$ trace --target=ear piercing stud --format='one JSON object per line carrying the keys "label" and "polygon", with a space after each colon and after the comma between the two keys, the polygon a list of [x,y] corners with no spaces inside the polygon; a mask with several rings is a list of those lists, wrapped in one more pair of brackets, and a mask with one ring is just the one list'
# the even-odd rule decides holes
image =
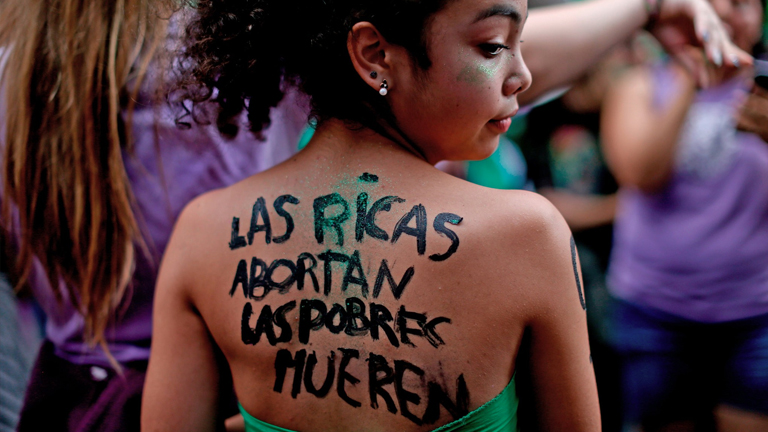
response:
{"label": "ear piercing stud", "polygon": [[[388,93],[388,84],[386,79],[384,79],[380,85],[379,94],[382,96],[386,96]],[[376,79],[378,77],[378,73],[375,71],[371,71],[369,75],[372,79]]]}
{"label": "ear piercing stud", "polygon": [[384,79],[380,86],[379,94],[382,96],[386,96],[388,92],[388,84],[386,79]]}

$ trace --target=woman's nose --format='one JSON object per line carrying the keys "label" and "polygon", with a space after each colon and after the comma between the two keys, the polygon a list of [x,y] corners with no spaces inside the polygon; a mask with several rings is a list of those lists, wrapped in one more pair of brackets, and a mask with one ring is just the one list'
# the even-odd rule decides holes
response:
{"label": "woman's nose", "polygon": [[[506,80],[502,89],[504,96],[509,97],[515,96],[530,87],[532,80],[532,76],[530,71],[523,60],[521,58],[515,60],[518,64],[511,75]],[[519,51],[515,56],[520,56]]]}

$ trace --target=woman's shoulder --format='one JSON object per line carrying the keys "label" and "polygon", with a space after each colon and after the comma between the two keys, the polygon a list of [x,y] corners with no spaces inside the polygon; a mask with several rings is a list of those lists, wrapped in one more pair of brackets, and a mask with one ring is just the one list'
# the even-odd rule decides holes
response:
{"label": "woman's shoulder", "polygon": [[650,100],[653,106],[662,106],[669,103],[669,98],[680,92],[686,82],[690,80],[689,74],[681,65],[667,61],[658,62],[635,65],[622,73],[611,87],[610,92],[612,98],[619,98],[630,101],[629,105],[646,106],[643,104],[637,105],[637,100]]}
{"label": "woman's shoulder", "polygon": [[522,190],[515,190],[493,189],[460,180],[461,184],[457,184],[451,187],[456,200],[460,200],[468,215],[477,220],[476,229],[495,235],[500,241],[508,237],[518,243],[528,241],[538,242],[565,224],[561,215],[551,202],[541,195],[533,192]]}
{"label": "woman's shoulder", "polygon": [[186,285],[191,280],[199,278],[197,272],[208,268],[219,259],[226,256],[226,252],[231,250],[227,241],[230,236],[233,221],[231,216],[232,212],[231,208],[238,202],[232,199],[235,185],[226,187],[212,190],[199,195],[186,204],[176,219],[171,237],[163,256],[162,269],[176,274],[180,283]]}
{"label": "woman's shoulder", "polygon": [[[463,182],[451,188],[455,200],[461,203],[464,241],[462,255],[474,265],[487,270],[487,274],[500,280],[514,280],[518,291],[527,291],[538,296],[549,291],[555,287],[542,285],[544,274],[553,275],[552,268],[572,270],[570,250],[572,234],[560,212],[544,197],[536,193],[519,190],[497,190]],[[507,283],[493,284],[499,287],[507,287]],[[574,276],[572,272],[566,276],[572,280]]]}

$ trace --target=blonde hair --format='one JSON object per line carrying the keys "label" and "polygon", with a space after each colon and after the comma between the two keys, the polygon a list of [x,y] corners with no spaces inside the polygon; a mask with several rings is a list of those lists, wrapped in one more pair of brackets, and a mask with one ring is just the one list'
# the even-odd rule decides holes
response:
{"label": "blonde hair", "polygon": [[141,244],[141,236],[132,207],[133,198],[123,161],[123,150],[131,150],[130,125],[137,92],[144,78],[153,55],[165,36],[166,21],[160,12],[169,9],[156,0],[2,0],[0,4],[0,46],[4,50],[5,64],[1,82],[5,112],[4,153],[2,163],[3,197],[2,212],[5,229],[17,233],[18,252],[15,264],[19,275],[17,288],[27,281],[34,257],[40,261],[56,296],[61,302],[60,281],[64,282],[67,298],[85,318],[85,341],[102,346],[108,355],[105,331],[130,279],[135,245]]}

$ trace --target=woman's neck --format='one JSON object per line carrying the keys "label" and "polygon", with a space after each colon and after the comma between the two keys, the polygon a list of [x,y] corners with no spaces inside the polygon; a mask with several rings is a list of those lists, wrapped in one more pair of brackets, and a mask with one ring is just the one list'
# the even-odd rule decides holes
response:
{"label": "woman's neck", "polygon": [[346,165],[354,161],[360,162],[366,160],[386,159],[419,164],[428,164],[425,156],[421,154],[420,149],[415,149],[404,140],[400,140],[397,134],[393,133],[388,137],[363,126],[348,127],[342,120],[330,119],[319,124],[313,137],[306,149],[307,153],[323,159],[325,163],[334,165],[341,163]]}

